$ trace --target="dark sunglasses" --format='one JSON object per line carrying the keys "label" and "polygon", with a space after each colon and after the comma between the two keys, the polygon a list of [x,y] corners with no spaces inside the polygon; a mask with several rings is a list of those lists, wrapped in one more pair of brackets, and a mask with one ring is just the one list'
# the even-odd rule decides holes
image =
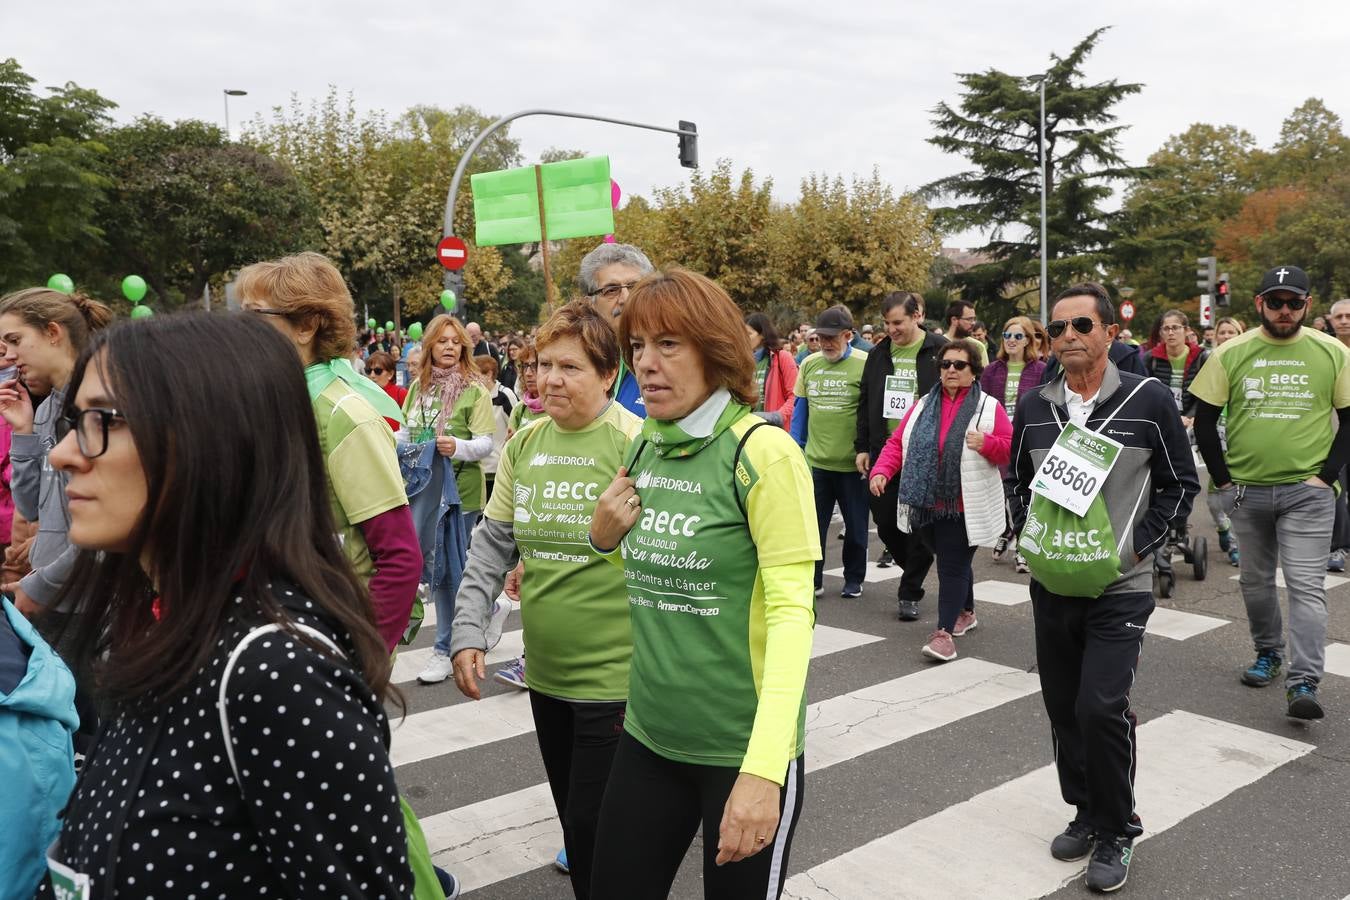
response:
{"label": "dark sunglasses", "polygon": [[1273,298],[1263,298],[1265,307],[1274,311],[1279,311],[1287,307],[1292,311],[1300,311],[1307,305],[1307,298],[1299,298],[1281,299]]}
{"label": "dark sunglasses", "polygon": [[1020,332],[1014,332],[1004,331],[1002,337],[1006,340],[1024,340],[1026,336]]}
{"label": "dark sunglasses", "polygon": [[386,370],[381,367],[371,367],[369,370],[370,374],[377,375],[383,374]]}
{"label": "dark sunglasses", "polygon": [[939,363],[940,368],[944,370],[955,368],[958,372],[963,371],[970,367],[970,363],[965,360],[942,359]]}
{"label": "dark sunglasses", "polygon": [[1065,331],[1067,327],[1071,324],[1077,333],[1084,335],[1090,334],[1099,323],[1090,317],[1086,316],[1078,316],[1068,320],[1052,320],[1046,326],[1046,333],[1053,339],[1058,339]]}

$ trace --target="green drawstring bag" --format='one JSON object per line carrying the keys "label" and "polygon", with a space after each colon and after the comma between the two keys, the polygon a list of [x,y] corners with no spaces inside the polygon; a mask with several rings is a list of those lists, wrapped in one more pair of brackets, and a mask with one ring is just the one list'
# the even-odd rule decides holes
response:
{"label": "green drawstring bag", "polygon": [[[1121,555],[1130,536],[1128,532],[1117,541],[1101,491],[1103,485],[1098,485],[1097,492],[1081,516],[1039,493],[1034,494],[1017,544],[1033,577],[1051,593],[1072,597],[1096,598],[1122,574]],[[1146,382],[1141,382],[1096,430],[1101,431]],[[1141,489],[1128,521],[1132,522],[1148,489],[1147,480]],[[1051,404],[1057,424],[1064,428],[1057,409]]]}
{"label": "green drawstring bag", "polygon": [[432,863],[429,848],[417,817],[404,798],[400,795],[400,804],[404,820],[409,867],[414,877],[414,900],[446,900]]}

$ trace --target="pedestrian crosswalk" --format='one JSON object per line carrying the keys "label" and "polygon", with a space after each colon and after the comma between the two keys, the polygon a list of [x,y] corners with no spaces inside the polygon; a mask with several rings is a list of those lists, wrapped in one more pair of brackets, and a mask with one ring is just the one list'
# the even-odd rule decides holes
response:
{"label": "pedestrian crosswalk", "polygon": [[[945,897],[1033,898],[1053,893],[1081,876],[1082,866],[1053,861],[1047,843],[1073,815],[1060,799],[1033,666],[982,658],[979,639],[962,638],[960,659],[937,667],[918,662],[913,631],[816,625],[811,684],[828,671],[830,688],[811,695],[807,715],[807,804],[784,896],[799,900],[929,896],[938,882]],[[435,862],[458,875],[469,897],[499,898],[568,897],[566,879],[545,871],[562,845],[562,836],[541,766],[534,764],[493,791],[482,775],[466,775],[476,787],[462,802],[415,803]],[[1314,751],[1313,736],[1291,736],[1178,707],[1141,713],[1137,805],[1149,838],[1166,840],[1166,832]],[[445,703],[394,722],[392,758],[404,787],[436,778],[435,772],[490,773],[484,760],[499,753],[487,745],[516,746],[522,759],[531,759],[533,726],[527,694],[502,691],[468,703],[448,684],[411,689]],[[825,855],[809,850],[817,819],[827,831],[841,826],[839,788],[874,770],[882,773],[874,789],[896,792],[903,807],[906,780],[938,775],[892,767],[910,754],[956,759],[970,753],[973,734],[1003,749],[978,764],[1007,774],[931,812],[880,827],[851,822],[858,839]],[[1158,607],[1148,631],[1167,640],[1146,646],[1146,653],[1221,633],[1226,619]],[[983,581],[976,589],[985,632],[1027,620],[1025,585]],[[1350,645],[1328,647],[1328,673],[1350,676]],[[696,896],[697,867],[695,848],[673,896]],[[979,864],[952,865],[953,847],[979,847]],[[516,654],[519,631],[506,633],[498,662]],[[831,610],[857,610],[858,601],[830,600]],[[1023,728],[1032,718],[1040,720],[1029,743]],[[1001,733],[1021,735],[1004,746]]]}

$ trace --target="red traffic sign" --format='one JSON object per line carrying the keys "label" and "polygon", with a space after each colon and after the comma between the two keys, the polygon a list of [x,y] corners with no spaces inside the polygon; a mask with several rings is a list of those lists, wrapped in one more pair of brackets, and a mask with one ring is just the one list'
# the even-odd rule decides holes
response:
{"label": "red traffic sign", "polygon": [[454,235],[443,237],[437,247],[437,261],[448,270],[455,271],[462,269],[467,264],[467,246],[464,240]]}
{"label": "red traffic sign", "polygon": [[1121,303],[1119,310],[1121,318],[1128,321],[1134,317],[1135,311],[1133,304],[1129,301],[1125,301]]}

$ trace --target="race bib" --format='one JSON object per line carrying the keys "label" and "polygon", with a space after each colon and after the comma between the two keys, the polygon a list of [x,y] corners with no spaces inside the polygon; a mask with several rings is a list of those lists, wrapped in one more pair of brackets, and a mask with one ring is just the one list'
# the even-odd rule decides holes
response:
{"label": "race bib", "polygon": [[915,376],[902,374],[886,376],[883,398],[883,414],[886,419],[902,419],[908,412],[914,403],[917,384]]}
{"label": "race bib", "polygon": [[1031,491],[1079,516],[1084,516],[1100,492],[1123,447],[1121,443],[1101,434],[1084,429],[1072,423],[1067,423],[1039,468],[1031,485]]}
{"label": "race bib", "polygon": [[91,880],[88,875],[77,872],[54,859],[52,855],[56,850],[58,842],[54,842],[48,851],[46,859],[55,900],[87,900],[91,895]]}

